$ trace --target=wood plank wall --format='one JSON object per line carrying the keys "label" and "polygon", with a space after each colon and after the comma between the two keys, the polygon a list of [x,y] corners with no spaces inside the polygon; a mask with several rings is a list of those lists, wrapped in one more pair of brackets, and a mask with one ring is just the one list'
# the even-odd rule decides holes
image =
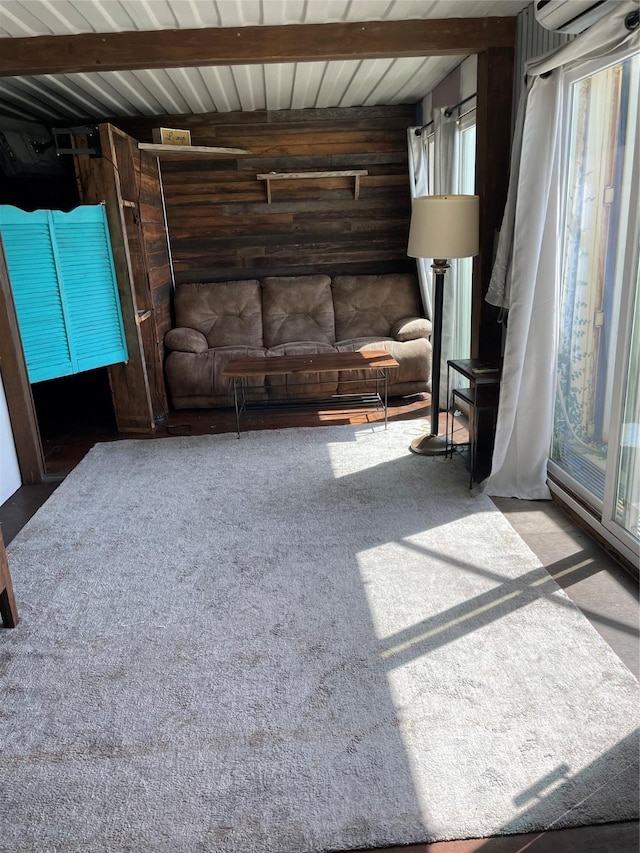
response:
{"label": "wood plank wall", "polygon": [[136,140],[113,133],[122,192],[128,203],[123,208],[128,244],[129,257],[135,290],[137,309],[145,319],[139,322],[149,385],[149,391],[154,418],[158,422],[164,419],[169,409],[163,374],[164,335],[171,327],[171,298],[173,289],[163,211],[159,165],[156,157],[146,152],[137,150]]}
{"label": "wood plank wall", "polygon": [[[415,270],[415,262],[407,258],[406,249],[410,215],[406,128],[414,123],[414,106],[336,108],[156,117],[151,119],[115,119],[113,123],[141,142],[152,142],[152,128],[162,126],[190,129],[192,145],[249,148],[251,155],[190,157],[162,159],[162,175],[176,282],[225,280],[270,275],[323,273],[373,273]],[[369,174],[361,178],[359,199],[354,199],[354,177],[272,182],[272,204],[267,203],[265,182],[256,179],[258,173],[349,170],[366,169]]]}
{"label": "wood plank wall", "polygon": [[172,326],[170,303],[173,286],[163,205],[161,181],[159,172],[160,166],[156,157],[146,153],[135,161],[135,166],[139,188],[139,209],[140,249],[144,254],[144,266],[149,288],[154,322],[154,336],[156,345],[163,351],[164,347],[163,340],[166,333]]}
{"label": "wood plank wall", "polygon": [[[162,219],[160,184],[156,158],[138,150],[137,141],[107,123],[99,126],[103,158],[92,159],[82,153],[75,157],[80,198],[86,203],[105,202],[129,356],[127,364],[113,364],[108,369],[116,420],[120,431],[150,432],[165,418],[168,408],[162,366],[164,333],[169,326],[171,283],[166,242],[163,256],[160,242],[154,247],[147,244],[144,219],[149,219],[148,233],[157,233]],[[151,267],[157,272],[152,293]]]}

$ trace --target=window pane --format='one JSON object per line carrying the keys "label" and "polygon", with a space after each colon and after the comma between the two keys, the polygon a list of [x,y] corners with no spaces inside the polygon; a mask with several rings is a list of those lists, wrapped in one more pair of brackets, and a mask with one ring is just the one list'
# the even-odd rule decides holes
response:
{"label": "window pane", "polygon": [[566,212],[563,245],[557,388],[552,459],[576,481],[599,500],[603,499],[609,442],[617,450],[618,436],[609,435],[616,346],[618,342],[622,273],[631,189],[624,176],[629,174],[629,161],[635,146],[636,109],[628,94],[631,75],[638,75],[638,55],[575,82],[571,87],[571,123],[567,169]]}
{"label": "window pane", "polygon": [[[472,278],[473,266],[473,258],[463,258],[456,261],[458,280],[458,286],[456,290],[456,303],[454,307],[454,314],[456,326],[454,334],[455,348],[452,357],[457,359],[470,357],[471,353]],[[475,191],[475,164],[476,130],[475,125],[469,125],[459,132],[458,182],[457,192],[461,194],[473,195]]]}
{"label": "window pane", "polygon": [[640,540],[640,356],[640,276],[636,283],[636,294],[628,373],[627,378],[619,465],[616,492],[615,520],[629,533]]}

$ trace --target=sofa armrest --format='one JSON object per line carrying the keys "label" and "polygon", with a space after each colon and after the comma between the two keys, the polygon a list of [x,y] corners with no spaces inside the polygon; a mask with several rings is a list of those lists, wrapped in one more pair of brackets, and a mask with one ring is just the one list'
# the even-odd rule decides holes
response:
{"label": "sofa armrest", "polygon": [[389,334],[398,341],[404,341],[415,340],[421,338],[430,338],[432,331],[432,324],[430,320],[420,317],[408,317],[397,321],[392,327]]}
{"label": "sofa armrest", "polygon": [[167,348],[174,351],[197,353],[206,352],[209,348],[206,337],[202,333],[195,329],[184,327],[180,327],[169,330],[164,337],[164,343]]}

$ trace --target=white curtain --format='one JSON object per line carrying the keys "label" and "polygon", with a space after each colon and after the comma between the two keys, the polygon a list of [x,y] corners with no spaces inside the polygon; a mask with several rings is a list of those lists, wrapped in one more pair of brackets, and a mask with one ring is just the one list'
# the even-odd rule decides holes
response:
{"label": "white curtain", "polygon": [[[409,172],[410,178],[410,193],[412,202],[417,197],[429,194],[428,151],[428,135],[423,129],[419,134],[415,134],[422,129],[415,127],[410,127],[407,131]],[[421,293],[424,307],[428,320],[433,318],[432,289],[430,263],[427,259],[417,258],[416,262]]]}
{"label": "white curtain", "polygon": [[502,382],[491,474],[483,486],[486,494],[527,499],[543,499],[551,497],[547,484],[547,465],[552,433],[555,380],[556,330],[558,298],[559,194],[563,70],[589,59],[606,55],[619,46],[638,40],[638,31],[632,32],[625,27],[625,16],[637,10],[637,0],[624,0],[604,19],[558,50],[526,65],[528,80],[518,111],[508,197],[487,302],[508,309],[508,318]]}

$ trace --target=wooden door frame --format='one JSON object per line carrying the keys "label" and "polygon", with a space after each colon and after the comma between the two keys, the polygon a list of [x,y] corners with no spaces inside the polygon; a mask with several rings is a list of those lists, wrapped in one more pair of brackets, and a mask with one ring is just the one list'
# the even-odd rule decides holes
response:
{"label": "wooden door frame", "polygon": [[128,353],[127,362],[109,365],[108,371],[114,409],[118,430],[134,433],[151,434],[155,428],[152,408],[150,402],[149,386],[138,314],[138,306],[124,214],[124,206],[134,202],[122,198],[122,191],[116,144],[116,137],[130,138],[108,123],[98,124],[102,158],[91,158],[85,154],[76,155],[75,160],[77,182],[81,203],[96,204],[104,203],[110,238]]}
{"label": "wooden door frame", "polygon": [[36,413],[24,355],[15,306],[1,236],[0,237],[0,374],[2,378],[20,473],[23,484],[35,484],[43,482],[45,475],[45,466],[44,455]]}

